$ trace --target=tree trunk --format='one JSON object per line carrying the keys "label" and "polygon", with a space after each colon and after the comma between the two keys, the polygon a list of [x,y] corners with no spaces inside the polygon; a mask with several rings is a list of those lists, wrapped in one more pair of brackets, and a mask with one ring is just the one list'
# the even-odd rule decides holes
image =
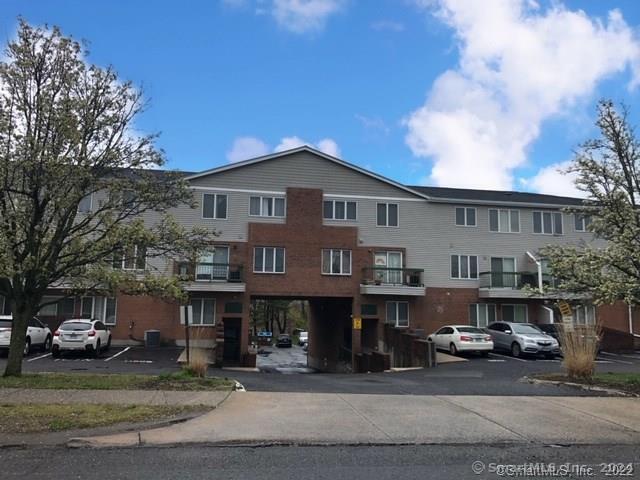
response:
{"label": "tree trunk", "polygon": [[29,320],[34,314],[31,307],[32,303],[24,300],[19,302],[11,302],[12,310],[12,325],[10,345],[4,376],[21,376],[22,370],[23,355],[28,324]]}

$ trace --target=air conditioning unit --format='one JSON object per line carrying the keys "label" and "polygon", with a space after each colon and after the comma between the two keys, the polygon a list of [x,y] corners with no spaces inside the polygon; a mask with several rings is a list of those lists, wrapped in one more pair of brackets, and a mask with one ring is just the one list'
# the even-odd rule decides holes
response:
{"label": "air conditioning unit", "polygon": [[158,330],[146,330],[144,333],[145,347],[150,348],[159,347],[161,338],[160,331]]}

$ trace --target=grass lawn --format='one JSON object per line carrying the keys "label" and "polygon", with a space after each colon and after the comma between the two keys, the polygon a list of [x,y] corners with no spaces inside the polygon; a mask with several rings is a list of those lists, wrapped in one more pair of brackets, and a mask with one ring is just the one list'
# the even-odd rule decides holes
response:
{"label": "grass lawn", "polygon": [[616,389],[630,393],[640,394],[640,373],[613,373],[595,373],[592,379],[576,379],[570,378],[563,374],[552,374],[538,375],[534,377],[546,380],[563,381],[607,388],[611,388]]}
{"label": "grass lawn", "polygon": [[110,374],[82,374],[50,373],[24,374],[20,377],[0,377],[0,388],[58,389],[117,390],[152,390],[227,391],[232,389],[235,383],[231,379],[214,377],[198,378],[184,371],[176,373],[157,375]]}
{"label": "grass lawn", "polygon": [[136,423],[170,418],[180,414],[196,411],[202,411],[203,407],[185,406],[147,406],[93,405],[87,404],[65,405],[35,405],[23,404],[21,405],[0,405],[0,433],[27,433],[46,432],[107,426],[120,423]]}

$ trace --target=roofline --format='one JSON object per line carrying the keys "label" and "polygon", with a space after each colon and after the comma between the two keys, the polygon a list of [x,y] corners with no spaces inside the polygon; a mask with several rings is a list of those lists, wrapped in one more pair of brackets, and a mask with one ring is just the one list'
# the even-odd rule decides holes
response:
{"label": "roofline", "polygon": [[428,200],[434,199],[427,195],[412,189],[395,181],[325,153],[307,145],[304,145],[299,147],[258,157],[214,168],[192,175],[186,176],[184,179],[188,181],[209,175],[231,170],[274,159],[283,156],[301,152],[309,152],[337,164],[398,188],[418,197]]}
{"label": "roofline", "polygon": [[566,203],[553,203],[531,202],[502,201],[453,198],[435,197],[430,197],[429,200],[433,203],[442,203],[465,204],[473,205],[494,206],[528,207],[533,208],[580,208],[585,206],[583,205],[577,205]]}

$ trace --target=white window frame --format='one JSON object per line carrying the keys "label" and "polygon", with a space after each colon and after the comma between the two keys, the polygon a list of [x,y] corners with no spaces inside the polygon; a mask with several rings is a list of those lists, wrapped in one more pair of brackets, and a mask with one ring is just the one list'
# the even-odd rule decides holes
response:
{"label": "white window frame", "polygon": [[[460,227],[470,227],[474,228],[478,226],[477,208],[473,207],[455,207],[454,212],[454,218],[455,226]],[[464,223],[462,224],[457,223],[457,217],[458,209],[463,210],[464,214]],[[470,210],[474,210],[474,216],[475,224],[469,224],[469,217],[468,213]]]}
{"label": "white window frame", "polygon": [[[216,307],[217,309],[216,299],[211,297],[199,297],[190,299],[190,305],[192,308],[193,317],[190,320],[189,326],[200,327],[215,327],[217,322],[217,316]],[[203,323],[203,320],[205,308],[205,301],[209,301],[213,303],[213,323]],[[200,313],[199,311],[200,323],[195,323],[196,314],[195,313],[195,308],[193,308],[193,301],[200,301]]]}
{"label": "white window frame", "polygon": [[[114,258],[112,264],[112,268],[125,271],[143,271],[147,269],[147,259],[146,250],[145,248],[144,265],[143,269],[138,267],[138,251],[139,245],[135,244],[134,247],[134,256],[133,254],[134,262],[134,268],[126,268],[126,261],[127,259],[124,251],[120,254],[118,252],[114,253]],[[116,262],[114,261],[116,260],[115,255],[121,255],[120,266],[114,266]]]}
{"label": "white window frame", "polygon": [[[384,228],[398,228],[400,224],[400,214],[399,203],[395,202],[376,202],[376,209],[375,213],[376,219],[376,226]],[[389,225],[389,205],[395,205],[397,213],[396,218],[397,216],[397,225]],[[382,225],[378,223],[378,205],[385,205],[386,207],[385,224]]]}
{"label": "white window frame", "polygon": [[[282,196],[272,196],[268,195],[264,196],[258,195],[250,195],[249,202],[248,213],[250,217],[282,218],[286,218],[286,210],[287,206],[286,201],[286,197]],[[260,201],[260,210],[259,214],[251,214],[251,198],[258,198]],[[276,199],[283,200],[284,208],[284,215],[276,215],[275,211],[276,211],[275,205]],[[272,203],[272,215],[265,214],[263,206],[264,199],[271,199]],[[227,208],[228,211],[228,205]]]}
{"label": "white window frame", "polygon": [[[581,326],[596,325],[596,306],[587,304],[582,304],[575,307],[574,321],[574,325]],[[590,314],[587,312],[591,312]]]}
{"label": "white window frame", "polygon": [[[82,198],[78,204],[78,208],[77,209],[78,213],[86,214],[91,212],[93,207],[93,193],[89,193],[91,194],[86,195]],[[88,197],[89,199],[89,205],[87,210],[82,210],[81,211],[80,206],[83,200]]]}
{"label": "white window frame", "polygon": [[[395,319],[394,326],[398,328],[408,328],[410,324],[409,302],[403,301],[387,301],[385,307],[385,317],[386,323],[390,323],[388,316],[389,306],[395,304]],[[407,313],[406,324],[400,324],[399,311],[399,304],[404,304],[407,306],[406,311]]]}
{"label": "white window frame", "polygon": [[[286,250],[284,247],[260,246],[258,247],[254,247],[253,266],[253,273],[266,274],[286,274]],[[273,271],[265,271],[265,265],[266,257],[265,252],[268,248],[273,250]],[[282,271],[275,271],[277,262],[276,257],[276,253],[280,248],[283,253]],[[256,253],[258,249],[262,249],[262,270],[255,270],[256,264],[255,266]]]}
{"label": "white window frame", "polygon": [[48,305],[43,308],[53,308],[54,313],[42,313],[42,309],[39,310],[37,316],[53,316],[58,317],[58,303],[62,297],[53,295],[46,295],[42,297],[42,302],[56,300],[56,302]]}
{"label": "white window frame", "polygon": [[[521,220],[520,211],[516,209],[511,209],[490,208],[488,211],[488,224],[489,232],[494,233],[521,233]],[[491,230],[491,212],[496,210],[497,214],[498,226],[498,230]],[[509,218],[507,227],[509,229],[504,230],[501,221],[501,212],[507,212]],[[511,230],[512,217],[515,212],[518,218],[518,230]]]}
{"label": "white window frame", "polygon": [[[479,274],[478,255],[456,254],[451,254],[450,257],[449,267],[450,279],[455,280],[478,280]],[[461,265],[461,257],[467,257],[467,269],[468,277],[461,277],[462,270]],[[452,259],[457,256],[458,268],[458,272],[459,276],[455,278],[452,274]],[[475,267],[476,276],[474,277],[471,276],[471,258],[475,256]]]}
{"label": "white window frame", "polygon": [[[338,276],[352,276],[352,268],[353,254],[351,250],[347,249],[322,249],[321,256],[321,271],[323,275]],[[333,256],[334,252],[340,252],[340,272],[333,272]],[[343,257],[345,252],[349,252],[349,272],[347,273],[342,272],[343,262]],[[329,272],[324,272],[324,257],[327,252],[330,258],[329,266],[330,270]]]}
{"label": "white window frame", "polygon": [[[589,215],[574,213],[574,227],[576,232],[588,232],[587,226],[591,223],[590,220]],[[578,225],[581,225],[581,228],[578,227]],[[589,221],[587,221],[587,218],[589,218]]]}
{"label": "white window frame", "polygon": [[[84,302],[89,299],[91,300],[91,314],[90,319],[101,320],[105,325],[110,326],[116,325],[117,321],[117,297],[109,297],[103,296],[100,298],[104,298],[101,315],[96,315],[96,296],[89,296],[87,297],[82,297],[80,307],[80,316],[82,316],[84,309]],[[107,321],[106,315],[107,307],[109,300],[114,300],[114,313],[112,322]]]}
{"label": "white window frame", "polygon": [[[205,220],[227,220],[229,216],[229,195],[222,193],[202,193],[202,201],[201,218]],[[214,196],[213,209],[213,217],[209,217],[205,216],[205,196]],[[225,217],[219,217],[217,209],[217,197],[222,197],[222,196],[226,197],[226,208]]]}
{"label": "white window frame", "polygon": [[[483,328],[496,321],[497,319],[496,305],[489,303],[473,303],[469,305],[469,325],[474,326],[478,328]],[[482,309],[484,312],[484,317],[486,322],[484,325],[480,325],[480,312]],[[490,320],[489,313],[491,309],[493,312],[493,320]],[[472,315],[472,310],[474,311],[474,315]]]}
{"label": "white window frame", "polygon": [[[564,235],[564,218],[562,212],[546,211],[532,211],[533,229],[533,234],[538,235],[552,235],[557,236]],[[550,215],[551,219],[551,232],[544,232],[544,215]],[[540,213],[541,227],[541,232],[535,232],[535,215]],[[562,232],[556,232],[556,227],[555,216],[559,215],[561,220]]]}
{"label": "white window frame", "polygon": [[[358,202],[350,200],[329,200],[323,199],[323,220],[331,220],[349,222],[353,222],[357,221],[358,217]],[[336,218],[336,203],[343,203],[344,205],[345,218]],[[332,203],[332,216],[328,218],[324,216],[324,206],[326,202]],[[355,208],[355,218],[348,218],[348,204],[350,203],[354,204]]]}
{"label": "white window frame", "polygon": [[[526,304],[513,304],[509,303],[511,304],[502,304],[501,307],[501,319],[503,322],[526,323],[528,323],[528,305]],[[518,307],[524,307],[525,317],[523,322],[516,322],[515,318],[516,318],[515,312]],[[503,312],[504,307],[513,307],[514,311],[514,319],[510,320],[506,320],[504,317],[504,310]]]}

